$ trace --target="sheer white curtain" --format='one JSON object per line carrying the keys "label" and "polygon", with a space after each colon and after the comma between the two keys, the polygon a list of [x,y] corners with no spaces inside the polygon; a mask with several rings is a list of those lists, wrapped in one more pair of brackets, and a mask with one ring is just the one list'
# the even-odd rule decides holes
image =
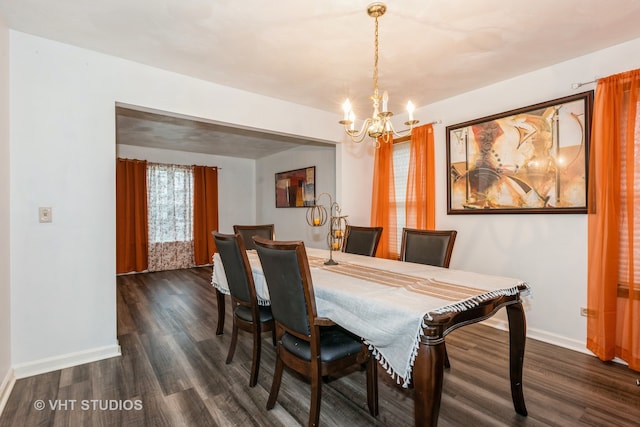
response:
{"label": "sheer white curtain", "polygon": [[194,266],[193,243],[193,175],[191,166],[187,166],[149,163],[147,169],[148,213],[149,257],[148,267],[149,271],[154,271],[187,268]]}

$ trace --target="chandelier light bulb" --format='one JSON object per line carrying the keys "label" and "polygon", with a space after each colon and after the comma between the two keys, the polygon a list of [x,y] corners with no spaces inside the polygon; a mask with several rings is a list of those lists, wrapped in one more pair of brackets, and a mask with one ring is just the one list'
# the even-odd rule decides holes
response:
{"label": "chandelier light bulb", "polygon": [[409,121],[413,121],[414,119],[413,113],[415,109],[415,108],[412,102],[410,101],[408,101],[407,106],[407,111],[409,115]]}
{"label": "chandelier light bulb", "polygon": [[343,104],[344,119],[345,121],[349,120],[349,115],[351,111],[351,105],[349,99],[347,98]]}

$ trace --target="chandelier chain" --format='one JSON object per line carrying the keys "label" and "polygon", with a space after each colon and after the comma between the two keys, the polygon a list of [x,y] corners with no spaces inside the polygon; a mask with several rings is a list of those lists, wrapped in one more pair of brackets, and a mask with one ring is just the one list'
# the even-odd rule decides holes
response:
{"label": "chandelier chain", "polygon": [[378,40],[379,36],[378,27],[378,17],[375,17],[375,33],[374,66],[373,80],[374,86],[373,85],[374,92],[374,96],[378,97],[378,47],[379,43]]}

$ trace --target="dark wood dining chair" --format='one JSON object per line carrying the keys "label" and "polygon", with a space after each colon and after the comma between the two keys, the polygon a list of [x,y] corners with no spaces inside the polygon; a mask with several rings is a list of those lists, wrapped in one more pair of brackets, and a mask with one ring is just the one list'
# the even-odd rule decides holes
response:
{"label": "dark wood dining chair", "polygon": [[255,245],[252,238],[255,235],[268,239],[273,240],[275,239],[275,229],[274,224],[263,224],[259,225],[234,225],[233,228],[234,234],[241,234],[244,240],[246,249],[248,250],[252,250],[256,249]]}
{"label": "dark wood dining chair", "polygon": [[375,256],[376,251],[380,240],[383,229],[383,227],[371,227],[347,225],[345,231],[345,237],[342,251],[348,253],[370,256]]}
{"label": "dark wood dining chair", "polygon": [[252,333],[253,345],[252,364],[250,374],[249,387],[256,386],[258,376],[261,352],[261,333],[271,331],[273,342],[275,346],[275,323],[269,306],[262,306],[258,304],[253,276],[241,234],[232,235],[213,232],[213,237],[223,265],[231,296],[233,317],[233,325],[231,341],[226,360],[227,365],[232,361],[235,351],[239,329]]}
{"label": "dark wood dining chair", "polygon": [[411,262],[448,268],[457,234],[457,230],[425,230],[419,229],[403,228],[400,259],[402,261]]}
{"label": "dark wood dining chair", "polygon": [[321,398],[321,388],[323,377],[338,373],[353,365],[365,364],[367,383],[367,405],[372,416],[377,416],[378,409],[377,362],[361,339],[353,335],[326,318],[317,317],[313,285],[304,243],[300,241],[280,242],[254,237],[271,300],[271,305],[276,327],[276,363],[272,385],[266,409],[272,409],[276,402],[285,365],[291,369],[309,378],[311,383],[311,395],[309,419],[309,426],[317,426],[319,421]]}
{"label": "dark wood dining chair", "polygon": [[[452,254],[453,248],[457,234],[457,230],[431,230],[403,228],[400,260],[403,261],[448,268]],[[450,363],[446,347],[445,350],[445,360],[444,364],[446,368],[450,368]]]}

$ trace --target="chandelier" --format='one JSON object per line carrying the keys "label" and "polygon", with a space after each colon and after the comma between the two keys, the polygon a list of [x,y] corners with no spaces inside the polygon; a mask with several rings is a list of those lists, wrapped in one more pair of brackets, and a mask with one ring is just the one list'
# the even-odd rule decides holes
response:
{"label": "chandelier", "polygon": [[400,137],[411,133],[412,127],[420,121],[414,119],[413,115],[414,107],[410,100],[407,105],[408,119],[405,123],[410,128],[403,131],[396,131],[390,119],[393,114],[388,108],[388,94],[386,90],[380,97],[378,85],[378,18],[386,13],[386,5],[382,3],[372,3],[367,8],[367,12],[369,16],[375,19],[375,45],[373,80],[373,94],[370,98],[373,104],[373,113],[371,117],[365,119],[360,130],[355,130],[355,114],[352,109],[348,98],[343,105],[344,118],[338,123],[343,124],[346,132],[354,142],[358,143],[362,142],[367,135],[375,141],[378,148],[380,139],[388,143],[394,135]]}

